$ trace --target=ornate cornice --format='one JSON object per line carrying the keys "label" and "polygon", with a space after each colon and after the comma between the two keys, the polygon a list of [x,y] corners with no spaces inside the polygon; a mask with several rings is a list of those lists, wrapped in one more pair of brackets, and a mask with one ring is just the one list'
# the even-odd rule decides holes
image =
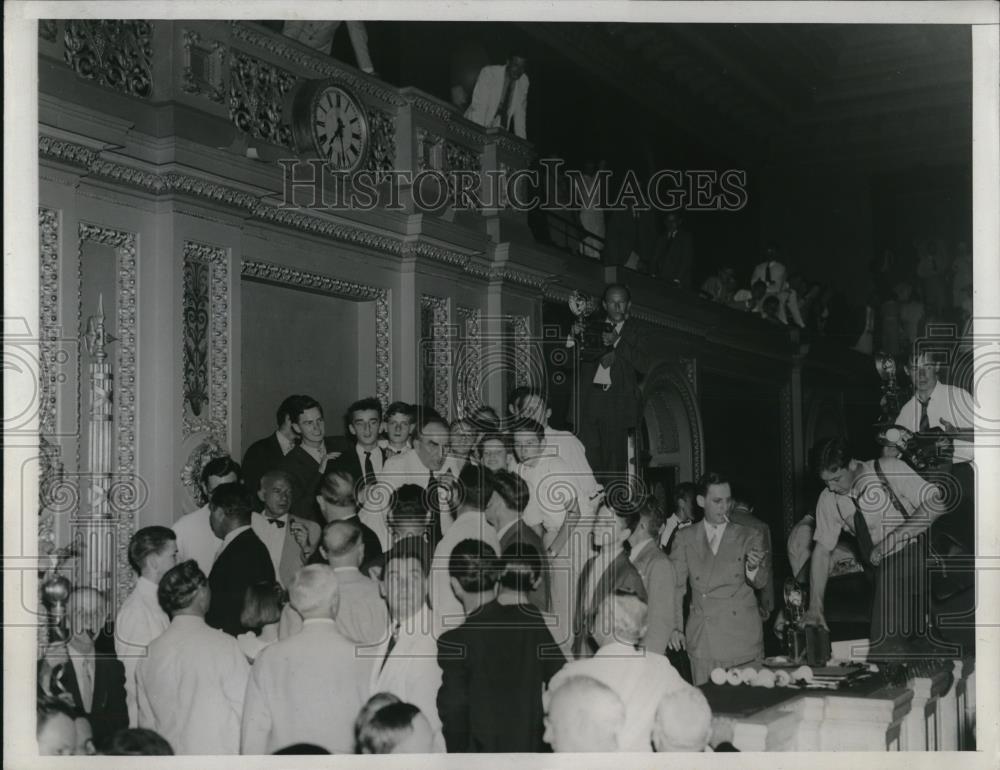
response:
{"label": "ornate cornice", "polygon": [[279,34],[268,33],[254,29],[238,21],[231,21],[231,37],[258,47],[316,75],[335,78],[350,85],[357,92],[364,93],[396,106],[403,106],[407,102],[397,93],[368,78],[363,78],[340,66],[331,58],[320,53],[303,50]]}
{"label": "ornate cornice", "polygon": [[535,155],[535,151],[522,140],[513,138],[509,134],[501,133],[495,139],[498,150],[504,153],[530,159]]}
{"label": "ornate cornice", "polygon": [[[432,386],[432,403],[438,413],[450,419],[451,406],[450,389],[451,380],[450,331],[450,304],[448,299],[424,294],[421,298],[421,309],[430,313],[431,327],[431,346],[430,379]],[[419,360],[424,367],[428,366],[427,356],[421,355]],[[423,372],[420,381],[428,382]],[[425,403],[428,395],[425,389],[423,396]]]}
{"label": "ornate cornice", "polygon": [[302,290],[314,291],[352,300],[375,301],[376,377],[376,396],[386,408],[391,401],[391,370],[392,352],[390,302],[389,289],[353,282],[326,275],[261,261],[243,260],[241,267],[242,277],[283,285]]}

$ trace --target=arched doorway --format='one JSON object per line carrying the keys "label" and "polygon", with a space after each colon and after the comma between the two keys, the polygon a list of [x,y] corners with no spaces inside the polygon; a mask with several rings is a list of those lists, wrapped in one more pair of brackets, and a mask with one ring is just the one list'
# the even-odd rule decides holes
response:
{"label": "arched doorway", "polygon": [[702,473],[703,461],[702,427],[694,387],[677,364],[663,364],[651,370],[643,387],[642,426],[644,447],[643,478],[647,489],[663,502],[669,499],[678,483],[695,480]]}

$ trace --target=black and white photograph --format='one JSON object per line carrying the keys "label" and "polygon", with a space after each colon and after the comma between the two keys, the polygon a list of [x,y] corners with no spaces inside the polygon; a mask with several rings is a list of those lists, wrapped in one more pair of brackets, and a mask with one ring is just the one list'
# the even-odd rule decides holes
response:
{"label": "black and white photograph", "polygon": [[904,752],[946,752],[956,767],[995,767],[1000,760],[997,584],[1000,427],[1000,5],[986,2],[277,3],[11,2],[5,6],[4,495],[4,766],[63,767],[53,756],[104,756],[108,767],[132,767],[141,754],[152,767],[378,767],[357,754],[401,754],[397,767],[433,767],[460,753],[465,767],[673,767],[673,759],[611,755],[684,752],[676,767],[742,761],[695,755],[773,753],[741,762],[832,767],[912,767]]}

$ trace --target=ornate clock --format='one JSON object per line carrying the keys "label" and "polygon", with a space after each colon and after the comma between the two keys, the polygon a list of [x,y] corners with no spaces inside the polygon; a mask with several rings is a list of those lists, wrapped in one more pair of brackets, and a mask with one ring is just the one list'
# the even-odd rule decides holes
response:
{"label": "ornate clock", "polygon": [[333,171],[351,173],[361,168],[367,156],[369,145],[369,129],[367,117],[362,103],[342,85],[329,81],[321,81],[308,84],[296,95],[293,105],[293,133],[298,151],[314,151],[320,159],[325,160]]}

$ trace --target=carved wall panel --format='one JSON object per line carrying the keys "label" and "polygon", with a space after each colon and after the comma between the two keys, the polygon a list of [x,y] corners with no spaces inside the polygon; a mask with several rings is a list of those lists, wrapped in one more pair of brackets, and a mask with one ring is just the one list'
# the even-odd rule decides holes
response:
{"label": "carved wall panel", "polygon": [[226,98],[226,91],[223,70],[223,64],[228,47],[219,40],[203,41],[198,33],[190,30],[183,30],[182,35],[183,57],[183,67],[181,71],[181,88],[184,92],[205,97],[211,101],[222,104]]}
{"label": "carved wall panel", "polygon": [[389,290],[369,285],[343,280],[326,275],[261,261],[243,260],[241,270],[243,278],[282,285],[354,300],[375,302],[376,380],[376,396],[386,408],[391,401],[391,370],[392,352],[390,302]]}
{"label": "carved wall panel", "polygon": [[370,135],[370,149],[367,164],[367,170],[374,172],[385,172],[393,170],[395,166],[396,150],[396,137],[395,119],[390,115],[380,110],[369,108],[367,112]]}
{"label": "carved wall panel", "polygon": [[283,121],[283,109],[285,97],[295,86],[296,78],[292,73],[238,51],[232,51],[230,56],[229,99],[229,117],[239,130],[269,143],[293,148],[293,141],[290,126]]}
{"label": "carved wall panel", "polygon": [[420,379],[422,386],[422,398],[424,403],[430,403],[436,411],[447,419],[451,419],[451,385],[453,369],[451,358],[450,309],[448,299],[427,295],[421,295],[421,332],[419,361],[421,366]]}
{"label": "carved wall panel", "polygon": [[205,431],[224,444],[228,434],[229,394],[229,311],[230,307],[229,284],[229,257],[226,249],[185,240],[183,252],[183,429],[185,438],[195,431]]}
{"label": "carved wall panel", "polygon": [[143,98],[149,97],[152,91],[152,26],[147,20],[67,20],[64,30],[65,61],[79,77],[95,81],[99,84],[128,95]]}
{"label": "carved wall panel", "polygon": [[458,306],[457,313],[460,323],[458,331],[459,337],[458,347],[455,352],[455,398],[456,416],[461,417],[480,404],[482,397],[481,309]]}
{"label": "carved wall panel", "polygon": [[52,554],[57,547],[55,513],[49,502],[51,488],[63,477],[60,446],[51,442],[56,432],[57,404],[56,388],[57,342],[60,331],[59,292],[59,247],[60,225],[59,213],[55,210],[39,208],[40,272],[39,431],[40,454],[42,461],[39,483],[39,520],[38,524],[39,554]]}
{"label": "carved wall panel", "polygon": [[532,377],[532,365],[531,344],[529,325],[529,317],[522,315],[507,315],[505,319],[505,334],[509,334],[513,354],[510,359],[514,365],[513,378],[515,386],[540,385],[544,384],[541,379]]}

